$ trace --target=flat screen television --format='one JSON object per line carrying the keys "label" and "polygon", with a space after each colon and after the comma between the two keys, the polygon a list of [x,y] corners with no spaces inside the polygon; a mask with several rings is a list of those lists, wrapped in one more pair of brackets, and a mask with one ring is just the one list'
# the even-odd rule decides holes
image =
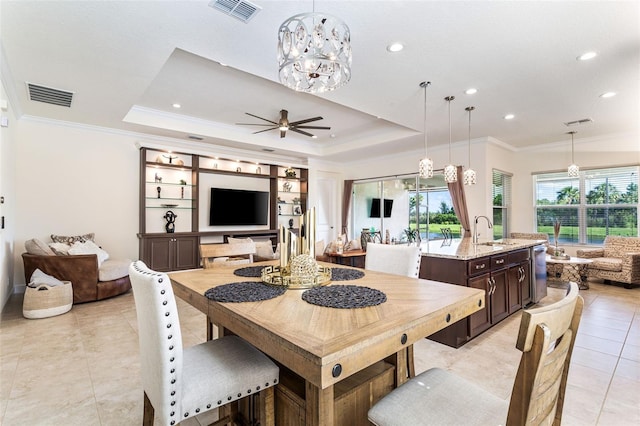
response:
{"label": "flat screen television", "polygon": [[[381,213],[381,198],[373,198],[371,203],[370,216],[372,218],[379,218]],[[393,204],[393,199],[384,199],[384,209],[383,213],[385,218],[391,217],[392,208]]]}
{"label": "flat screen television", "polygon": [[211,188],[209,219],[209,226],[242,225],[267,225],[269,212],[269,192],[220,188]]}

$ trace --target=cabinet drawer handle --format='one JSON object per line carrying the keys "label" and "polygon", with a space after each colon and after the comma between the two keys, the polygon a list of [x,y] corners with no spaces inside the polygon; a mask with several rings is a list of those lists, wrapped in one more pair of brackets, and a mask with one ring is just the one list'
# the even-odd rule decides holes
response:
{"label": "cabinet drawer handle", "polygon": [[478,265],[475,265],[475,268],[476,270],[480,269],[484,269],[486,265],[487,264],[482,264]]}
{"label": "cabinet drawer handle", "polygon": [[496,259],[496,264],[502,264],[506,261],[503,259],[498,259],[497,261]]}

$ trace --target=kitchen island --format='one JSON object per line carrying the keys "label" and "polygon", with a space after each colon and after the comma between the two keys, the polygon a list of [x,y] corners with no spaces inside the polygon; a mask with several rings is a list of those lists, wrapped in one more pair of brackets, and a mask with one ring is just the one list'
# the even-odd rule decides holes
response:
{"label": "kitchen island", "polygon": [[542,240],[506,239],[475,243],[469,238],[433,241],[421,244],[422,256],[419,278],[443,282],[485,290],[485,303],[481,310],[447,327],[428,338],[453,347],[458,348],[512,314],[532,303],[538,302],[546,293],[546,270],[544,260],[544,251],[539,248],[546,242]]}

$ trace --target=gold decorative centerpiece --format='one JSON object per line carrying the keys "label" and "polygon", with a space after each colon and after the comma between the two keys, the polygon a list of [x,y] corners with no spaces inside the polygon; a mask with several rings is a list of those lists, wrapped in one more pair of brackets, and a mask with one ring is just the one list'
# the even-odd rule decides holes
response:
{"label": "gold decorative centerpiece", "polygon": [[300,217],[300,223],[296,234],[283,226],[280,227],[280,266],[267,266],[262,269],[261,279],[265,284],[284,286],[290,289],[305,289],[329,284],[331,280],[331,268],[323,267],[317,264],[315,257],[315,242],[316,232],[315,209],[310,209]]}
{"label": "gold decorative centerpiece", "polygon": [[554,253],[552,256],[553,259],[560,260],[566,260],[570,259],[570,256],[564,254],[564,251],[558,248],[558,242],[560,231],[561,226],[560,222],[557,218],[554,223],[554,238],[555,246]]}

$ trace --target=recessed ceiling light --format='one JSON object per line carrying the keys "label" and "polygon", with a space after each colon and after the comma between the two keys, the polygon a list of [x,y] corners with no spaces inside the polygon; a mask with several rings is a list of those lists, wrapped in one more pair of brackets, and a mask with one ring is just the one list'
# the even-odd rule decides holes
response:
{"label": "recessed ceiling light", "polygon": [[312,137],[313,139],[317,139],[318,138],[317,135],[313,135]]}
{"label": "recessed ceiling light", "polygon": [[403,50],[404,47],[402,43],[396,42],[397,43],[393,43],[387,46],[387,50],[390,52],[398,52],[402,50]]}
{"label": "recessed ceiling light", "polygon": [[607,98],[614,97],[616,94],[616,92],[607,92],[600,95],[601,98]]}
{"label": "recessed ceiling light", "polygon": [[177,103],[173,103],[172,105],[174,109],[175,108],[177,109],[181,108],[181,104]]}
{"label": "recessed ceiling light", "polygon": [[597,53],[592,51],[591,52],[587,52],[577,57],[577,60],[583,61],[592,59],[596,57],[597,55]]}
{"label": "recessed ceiling light", "polygon": [[466,90],[465,93],[469,95],[477,93],[477,89],[473,88],[470,88]]}
{"label": "recessed ceiling light", "polygon": [[513,114],[508,114],[503,117],[503,118],[507,120],[510,120],[514,118],[516,116]]}

